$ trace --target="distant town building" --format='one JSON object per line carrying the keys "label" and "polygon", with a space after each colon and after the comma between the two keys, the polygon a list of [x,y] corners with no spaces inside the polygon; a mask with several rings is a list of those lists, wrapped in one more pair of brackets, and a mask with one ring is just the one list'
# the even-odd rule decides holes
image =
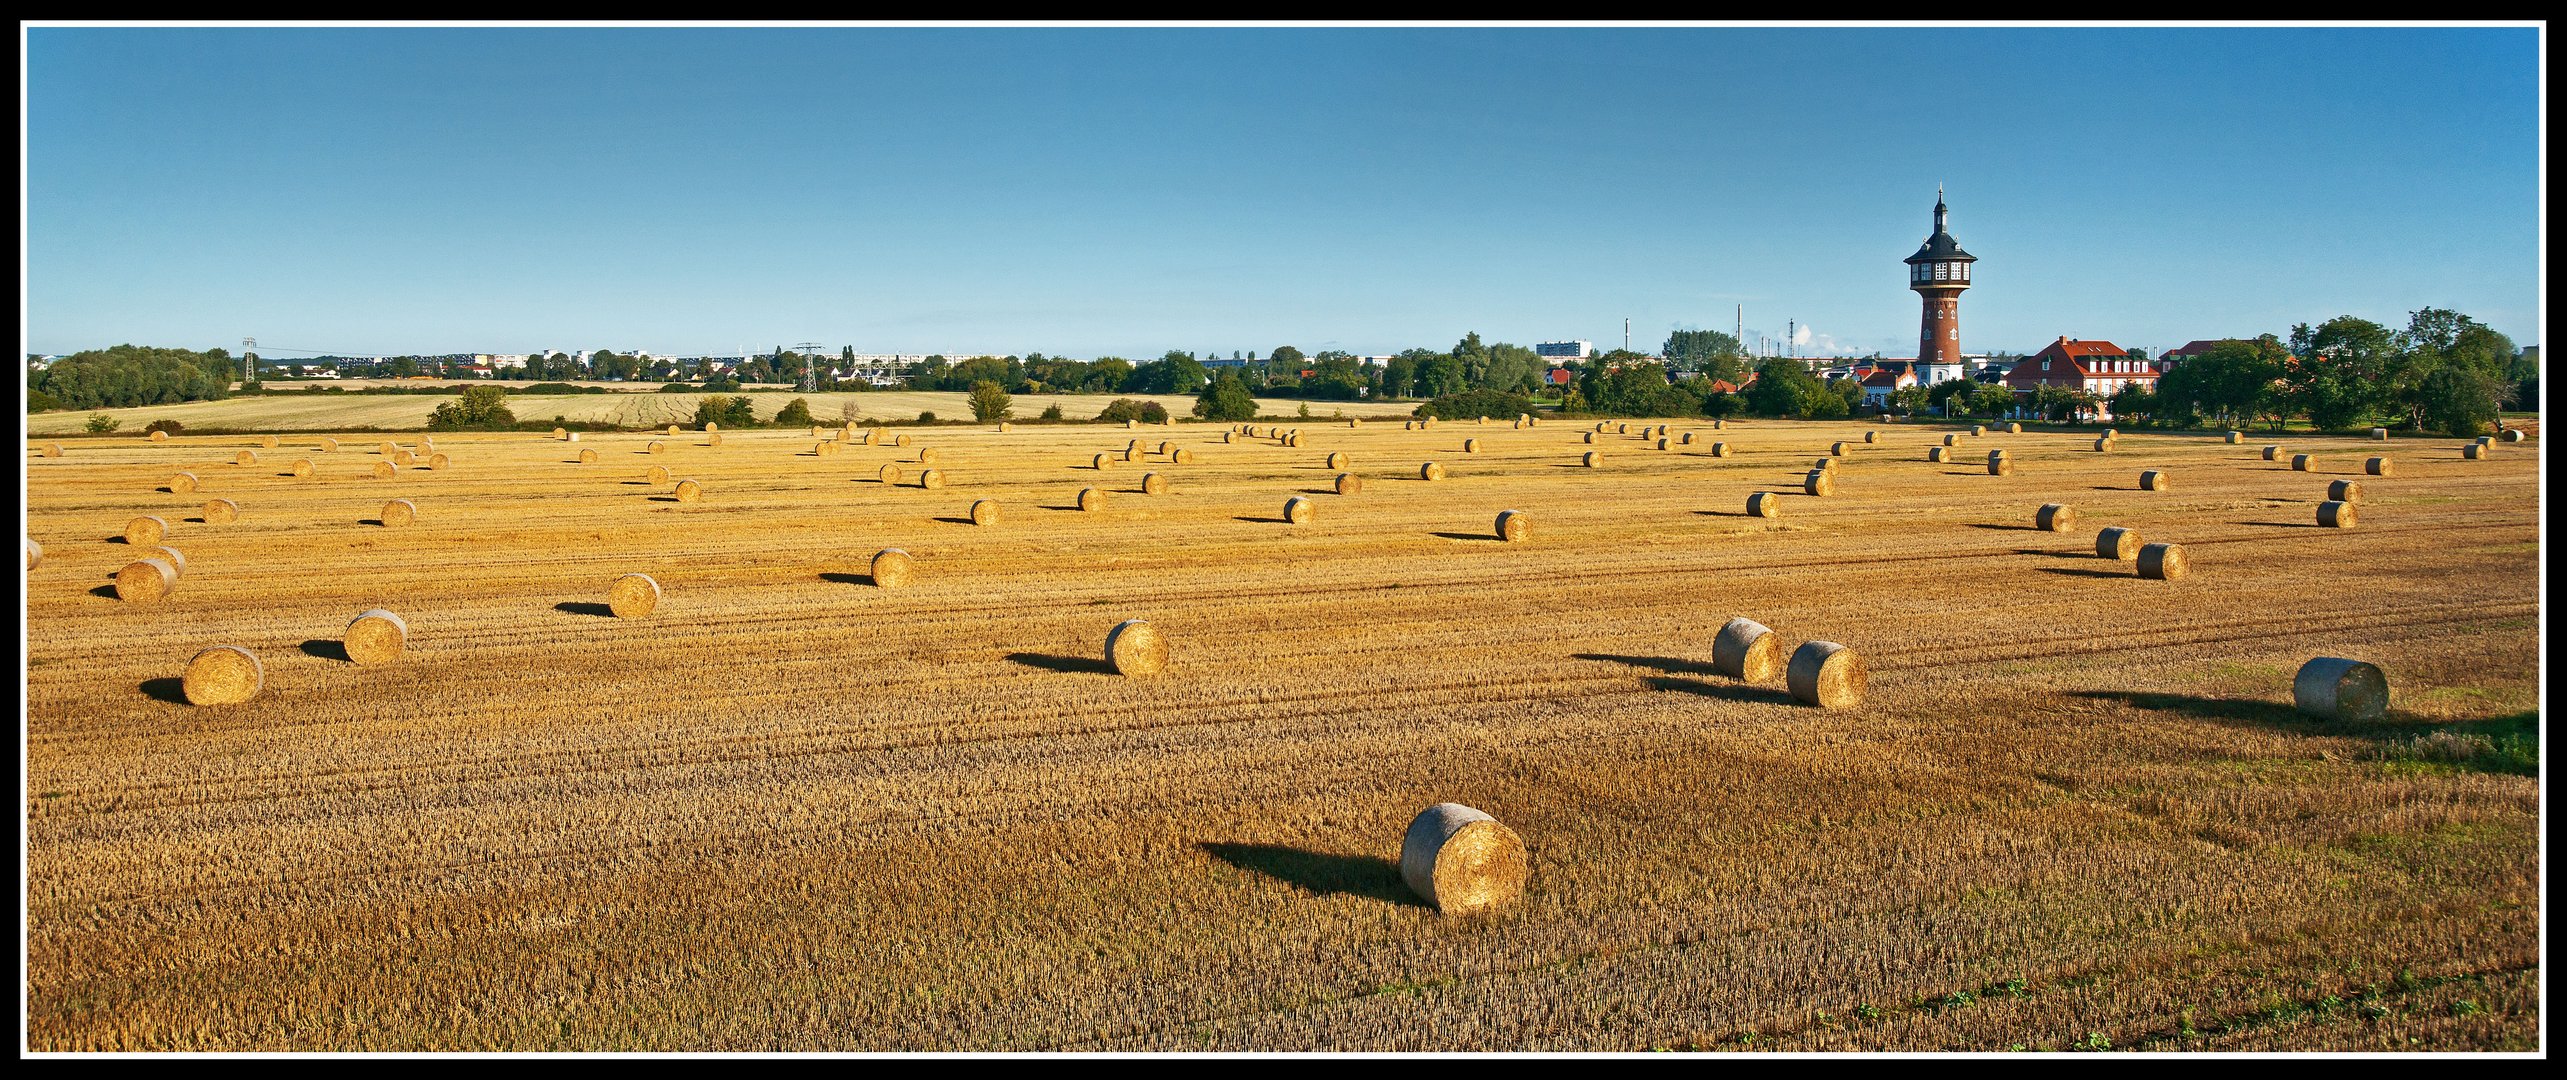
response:
{"label": "distant town building", "polygon": [[1948,231],[1947,209],[1940,186],[1933,214],[1933,231],[1916,252],[1903,261],[1910,267],[1910,288],[1921,296],[1923,306],[1918,361],[1925,369],[1919,380],[1929,384],[1965,377],[1965,366],[1959,343],[1957,304],[1960,293],[1970,287],[1974,257],[1961,248]]}
{"label": "distant town building", "polygon": [[1540,342],[1534,348],[1536,354],[1544,358],[1581,360],[1591,358],[1594,354],[1594,347],[1592,341],[1582,340]]}
{"label": "distant town building", "polygon": [[[2160,374],[2153,363],[2135,358],[2125,349],[2108,341],[2072,339],[2063,336],[2033,355],[2017,362],[2005,377],[2005,384],[2021,394],[2045,385],[2085,391],[2103,402],[2127,385],[2139,384],[2153,389]],[[2096,419],[2111,420],[2108,406],[2099,405],[2095,411]]]}
{"label": "distant town building", "polygon": [[2224,339],[2199,339],[2188,342],[2184,345],[2164,352],[2156,360],[2154,366],[2161,373],[2170,371],[2182,362],[2205,353],[2214,347],[2226,344],[2252,344],[2248,339],[2228,338]]}

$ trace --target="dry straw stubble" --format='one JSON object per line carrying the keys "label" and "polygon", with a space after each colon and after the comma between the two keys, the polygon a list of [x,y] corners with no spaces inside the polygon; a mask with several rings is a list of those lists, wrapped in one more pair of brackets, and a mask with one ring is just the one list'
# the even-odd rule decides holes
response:
{"label": "dry straw stubble", "polygon": [[228,705],[246,702],[257,696],[263,686],[263,666],[254,654],[238,646],[215,646],[198,652],[187,664],[182,679],[183,695],[190,704],[200,706]]}
{"label": "dry straw stubble", "polygon": [[1521,837],[1488,814],[1458,803],[1441,803],[1425,809],[1410,823],[1402,839],[1400,866],[1402,878],[1411,890],[1447,915],[1469,915],[1507,902],[1522,894],[1529,871],[1529,860]]}

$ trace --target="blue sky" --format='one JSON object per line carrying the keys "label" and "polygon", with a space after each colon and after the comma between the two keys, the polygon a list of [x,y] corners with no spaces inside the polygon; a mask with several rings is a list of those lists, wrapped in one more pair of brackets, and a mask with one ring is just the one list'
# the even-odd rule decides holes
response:
{"label": "blue sky", "polygon": [[1954,234],[1981,260],[1961,310],[1964,349],[2031,351],[2061,334],[2156,348],[2350,314],[2396,324],[2423,305],[2464,310],[2529,345],[2540,340],[2538,32],[2530,29],[136,29],[33,28],[26,33],[25,348],[49,354],[124,342],[364,353],[610,348],[696,355],[811,341],[866,350],[1154,356],[1163,351],[1447,348],[1465,332],[1521,343],[1569,337],[1651,348],[1675,327],[1729,328],[1741,303],[1750,337],[1807,326],[1803,353],[1914,355],[1919,308],[1899,263],[1927,233],[1936,183],[1948,184]]}

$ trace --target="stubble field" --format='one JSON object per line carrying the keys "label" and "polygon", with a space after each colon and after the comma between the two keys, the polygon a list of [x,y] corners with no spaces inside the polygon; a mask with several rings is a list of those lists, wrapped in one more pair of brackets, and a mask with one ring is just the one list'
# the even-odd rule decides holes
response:
{"label": "stubble field", "polygon": [[[2314,474],[2209,436],[1996,434],[1910,424],[1675,423],[1698,442],[1665,450],[1586,426],[1375,422],[1223,443],[1220,426],[916,429],[914,444],[814,456],[808,433],[438,437],[451,467],[371,479],[373,437],[318,453],[307,434],[233,465],[253,437],[83,440],[28,462],[27,531],[47,552],[27,578],[27,1045],[41,1049],[2529,1049],[2538,1033],[2538,788],[2515,754],[2537,723],[2538,442],[2462,461],[2458,440],[2287,439],[2320,457]],[[1524,836],[1533,864],[1525,896],[1490,915],[1448,918],[1408,896],[1393,864],[1409,817],[1441,800],[1485,809]],[[1710,636],[1733,614],[1859,650],[1872,669],[1867,701],[1830,712],[1710,672]],[[2385,723],[2315,721],[2289,708],[2296,666],[2326,654],[2379,663],[2396,693]],[[187,571],[158,605],[98,594],[135,552],[113,537],[138,513],[165,516]],[[245,705],[190,708],[175,687],[189,656],[217,643],[247,647],[265,662],[265,692]],[[1125,680],[1099,661],[1108,628],[1137,616],[1174,641],[1165,676]],[[2192,574],[2156,582],[2092,553],[2097,528],[2184,544]],[[409,651],[391,665],[355,666],[336,647],[349,619],[380,606],[408,619]],[[666,590],[648,619],[604,615],[607,582],[640,571]],[[2363,485],[2358,529],[2314,526],[2330,479]],[[1854,442],[1830,497],[1798,495],[1802,472],[1837,439]],[[917,558],[913,585],[876,588],[866,564],[886,546]],[[1193,456],[1088,466],[1135,436]],[[705,485],[698,503],[644,478],[652,464]],[[1329,452],[1348,452],[1363,491],[1334,495]],[[2076,529],[2033,531],[2042,502],[2073,504]],[[944,488],[914,487],[920,449],[937,449]],[[1773,521],[1741,512],[1754,491],[1788,491]],[[190,521],[216,496],[240,505],[236,524]],[[1530,517],[1526,541],[1490,537],[1504,509]],[[417,503],[413,525],[373,523],[391,498]],[[1985,450],[2002,446],[2021,471],[1987,476]],[[204,479],[194,495],[158,490],[181,468]],[[1281,521],[1292,495],[1317,504],[1308,524]],[[2358,475],[2373,453],[2394,455],[2394,477]],[[964,517],[978,498],[1003,507],[994,526]],[[1925,460],[1955,430],[1959,463]]]}

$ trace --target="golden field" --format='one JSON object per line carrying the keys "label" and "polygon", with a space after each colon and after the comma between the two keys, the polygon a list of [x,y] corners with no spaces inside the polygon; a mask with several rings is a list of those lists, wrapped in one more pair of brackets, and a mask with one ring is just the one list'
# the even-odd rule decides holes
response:
{"label": "golden field", "polygon": [[[914,429],[915,444],[814,456],[808,431],[669,435],[443,435],[452,466],[372,480],[374,436],[320,454],[307,434],[234,465],[255,438],[81,439],[27,463],[27,531],[47,552],[27,579],[27,1037],[33,1050],[674,1049],[2534,1049],[2539,1035],[2538,781],[2486,751],[2537,720],[2538,441],[2464,462],[2456,440],[2281,439],[2320,458],[2312,474],[2207,436],[1961,435],[1959,464],[1924,460],[1948,426],[1740,421],[1663,452],[1586,426],[1375,422],[1223,444],[1219,425]],[[1410,816],[1447,799],[1494,813],[1531,849],[1526,894],[1490,915],[1447,918],[1409,897],[1393,863]],[[1872,681],[1861,706],[1828,712],[1710,673],[1710,638],[1734,614],[1860,651]],[[2291,711],[2294,669],[2327,654],[2379,663],[2396,695],[2386,723],[2323,722]],[[117,534],[142,513],[163,515],[188,568],[167,601],[128,605],[98,592],[131,555]],[[245,705],[190,708],[175,689],[189,656],[222,643],[258,654],[265,691]],[[1138,616],[1175,643],[1165,676],[1125,680],[1098,660],[1109,627]],[[2185,545],[2191,575],[2157,582],[2092,553],[2101,526]],[[336,644],[350,618],[380,606],[408,620],[408,652],[389,665],[351,665]],[[648,619],[602,615],[609,580],[641,571],[665,590]],[[2359,528],[2314,527],[2329,479],[2363,485]],[[1803,471],[1836,440],[1855,440],[1830,497],[1798,495]],[[1174,441],[1194,462],[1087,463],[1133,438]],[[885,546],[916,557],[913,585],[875,588],[866,565]],[[875,479],[936,449],[939,491]],[[655,463],[705,488],[690,504],[644,477]],[[1363,491],[1332,494],[1329,452],[1349,453]],[[2045,501],[2079,511],[2068,533],[2029,527]],[[1754,491],[1788,492],[1774,521],[1741,513]],[[235,524],[189,521],[214,497],[240,505]],[[416,502],[414,525],[373,524],[391,498]],[[1531,521],[1520,543],[1489,536],[1505,509]],[[181,468],[203,479],[192,496],[158,490]],[[2020,471],[1987,476],[1985,450],[2002,446]],[[1291,495],[1317,503],[1310,523],[1282,523]],[[2362,457],[2387,452],[2397,474],[2360,477]],[[967,523],[976,498],[1003,506],[996,525]]]}
{"label": "golden field", "polygon": [[[453,395],[418,394],[380,395],[281,390],[274,393],[209,401],[113,409],[43,413],[27,417],[27,432],[37,436],[82,436],[90,417],[101,412],[121,422],[120,434],[135,435],[157,420],[174,419],[190,429],[328,433],[360,429],[414,431],[425,428],[436,405],[457,400]],[[650,392],[648,388],[603,394],[521,395],[505,383],[508,409],[521,420],[614,424],[630,428],[693,423],[703,394]],[[762,420],[771,419],[797,397],[805,400],[812,415],[822,423],[858,422],[909,423],[928,411],[947,422],[972,418],[965,392],[897,390],[808,394],[762,390],[748,394]],[[1191,395],[1026,395],[1015,396],[1015,414],[1029,418],[1058,403],[1069,420],[1091,420],[1117,398],[1160,403],[1173,417],[1190,417],[1196,399]],[[1308,403],[1315,417],[1399,418],[1416,408],[1415,402],[1312,402]],[[1301,403],[1266,401],[1260,404],[1274,414],[1290,416]]]}

